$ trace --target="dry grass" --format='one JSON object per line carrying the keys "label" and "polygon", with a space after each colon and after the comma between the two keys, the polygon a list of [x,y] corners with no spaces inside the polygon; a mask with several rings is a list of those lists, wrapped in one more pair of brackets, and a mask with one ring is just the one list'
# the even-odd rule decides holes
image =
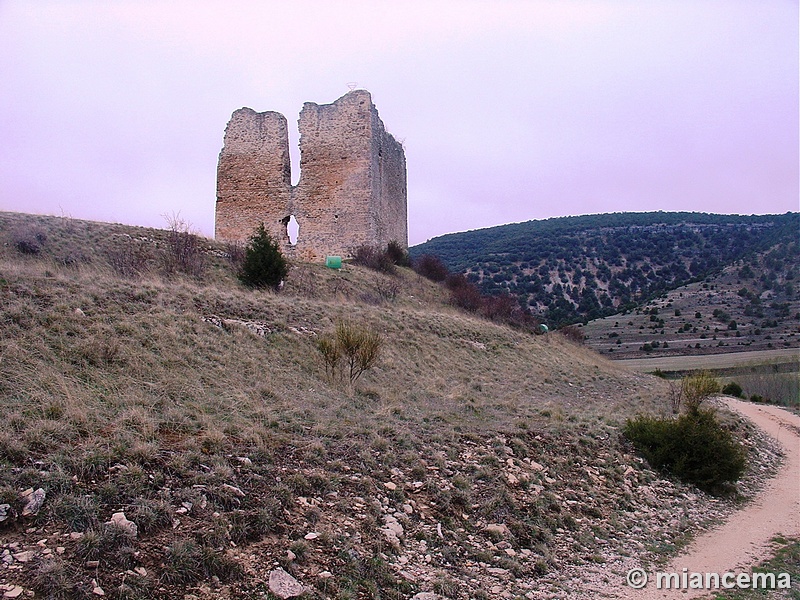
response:
{"label": "dry grass", "polygon": [[[204,239],[204,274],[160,273],[157,258],[132,274],[120,273],[108,256],[132,240],[156,258],[169,232],[0,212],[0,237],[33,225],[46,234],[39,253],[31,256],[5,244],[0,253],[0,469],[7,498],[28,487],[46,488],[46,506],[34,520],[18,519],[5,531],[23,545],[74,531],[86,532],[83,543],[68,541],[63,558],[20,573],[24,584],[46,590],[79,586],[75,567],[94,551],[101,557],[103,575],[120,598],[161,587],[157,597],[181,599],[191,582],[219,577],[216,597],[256,595],[267,571],[277,559],[300,575],[327,567],[337,576],[318,585],[318,597],[365,597],[377,585],[390,597],[407,597],[415,587],[384,563],[394,551],[380,533],[381,501],[397,508],[414,499],[417,512],[406,523],[409,539],[425,539],[438,550],[432,567],[445,572],[476,558],[468,543],[445,546],[431,528],[437,523],[483,537],[478,522],[508,522],[513,547],[539,548],[537,563],[514,566],[522,577],[560,559],[550,541],[557,529],[573,528],[588,540],[602,534],[585,515],[610,515],[621,501],[615,486],[628,464],[641,471],[616,430],[634,412],[668,412],[665,382],[626,370],[556,335],[534,336],[467,315],[447,305],[443,289],[406,269],[391,277],[349,265],[339,273],[316,265],[294,264],[282,293],[246,290],[237,281],[223,246]],[[345,320],[381,334],[381,359],[350,388],[329,379],[316,345],[319,335]],[[559,482],[547,483],[542,475],[514,485],[502,474],[510,457],[531,459],[548,466]],[[119,509],[140,525],[140,538],[99,542],[91,535],[109,535],[103,524]],[[290,565],[284,557],[311,529],[326,533]],[[569,488],[585,509],[581,523],[554,498]],[[587,464],[606,474],[607,489],[585,484]],[[475,595],[484,592],[447,581],[439,587]],[[142,582],[124,572],[145,566],[150,578]],[[401,283],[391,298],[382,292],[388,278]],[[553,488],[532,500],[527,495],[531,485]],[[389,493],[382,483],[393,480],[410,482]],[[361,521],[357,539],[347,523]]]}

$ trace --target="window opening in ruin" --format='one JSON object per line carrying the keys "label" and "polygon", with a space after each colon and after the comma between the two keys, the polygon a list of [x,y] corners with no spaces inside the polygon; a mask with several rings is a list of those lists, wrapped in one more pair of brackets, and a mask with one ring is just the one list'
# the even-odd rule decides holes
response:
{"label": "window opening in ruin", "polygon": [[299,224],[296,219],[294,215],[291,215],[285,219],[284,219],[286,226],[287,233],[289,241],[292,246],[296,245],[299,235]]}

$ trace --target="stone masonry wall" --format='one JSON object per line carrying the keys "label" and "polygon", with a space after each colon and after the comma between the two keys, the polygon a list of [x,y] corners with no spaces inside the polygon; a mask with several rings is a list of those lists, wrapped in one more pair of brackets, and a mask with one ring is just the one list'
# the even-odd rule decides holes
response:
{"label": "stone masonry wall", "polygon": [[[327,255],[351,256],[353,249],[363,244],[384,247],[392,239],[407,247],[407,200],[405,156],[402,146],[386,131],[368,92],[356,89],[328,105],[305,104],[299,118],[301,174],[297,187],[291,187],[286,120],[277,113],[257,113],[247,108],[235,112],[226,130],[225,143],[219,159],[217,193],[216,235],[219,240],[246,241],[261,221],[282,244],[286,255],[309,261],[321,260]],[[300,227],[296,245],[290,244],[285,225],[293,215]]]}
{"label": "stone masonry wall", "polygon": [[285,228],[280,221],[290,203],[292,192],[287,122],[284,116],[276,112],[257,113],[250,108],[243,108],[234,112],[225,130],[224,146],[218,161],[215,235],[217,239],[228,241],[246,241],[262,221],[275,239],[284,240]]}

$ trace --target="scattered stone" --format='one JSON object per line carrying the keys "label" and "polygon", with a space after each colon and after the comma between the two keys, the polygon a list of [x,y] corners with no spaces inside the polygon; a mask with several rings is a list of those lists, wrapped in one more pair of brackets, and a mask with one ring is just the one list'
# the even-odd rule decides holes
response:
{"label": "scattered stone", "polygon": [[4,593],[3,598],[17,598],[21,596],[24,592],[24,588],[20,586],[16,585],[9,590]]}
{"label": "scattered stone", "polygon": [[0,504],[0,522],[4,521],[8,518],[11,507],[9,504]]}
{"label": "scattered stone", "polygon": [[397,489],[397,485],[395,483],[391,482],[385,482],[384,485],[385,488],[391,491],[393,491]]}
{"label": "scattered stone", "polygon": [[99,585],[97,581],[93,579],[91,583],[93,588],[93,594],[97,595],[98,596],[105,596],[105,592],[104,591]]}
{"label": "scattered stone", "polygon": [[25,551],[17,553],[13,555],[14,559],[19,562],[26,563],[30,561],[34,556],[34,551],[28,550],[30,551]]}
{"label": "scattered stone", "polygon": [[203,316],[202,320],[226,331],[239,327],[243,328],[260,337],[265,337],[272,332],[265,323],[241,320],[237,319],[227,319],[221,318],[215,315]]}
{"label": "scattered stone", "polygon": [[140,566],[134,568],[135,573],[143,577],[146,577],[148,573],[145,567]]}
{"label": "scattered stone", "polygon": [[45,499],[46,493],[43,488],[39,488],[34,491],[33,488],[29,488],[20,494],[20,499],[26,504],[22,512],[23,517],[33,516],[37,515],[43,504]]}
{"label": "scattered stone", "polygon": [[311,540],[317,539],[320,535],[316,532],[310,532],[305,535],[304,538],[305,539],[310,541]]}
{"label": "scattered stone", "polygon": [[284,600],[302,595],[305,591],[304,586],[297,581],[294,577],[281,568],[277,568],[270,572],[269,579],[269,588],[271,593]]}
{"label": "scattered stone", "polygon": [[97,560],[87,560],[85,564],[87,568],[94,569],[98,568],[99,566],[99,561]]}
{"label": "scattered stone", "polygon": [[389,543],[394,547],[399,548],[400,546],[400,541],[404,534],[403,526],[400,524],[396,517],[387,514],[383,516],[385,524],[381,529],[381,531]]}
{"label": "scattered stone", "polygon": [[111,520],[106,524],[113,525],[129,533],[133,537],[137,537],[138,533],[138,528],[136,524],[126,518],[124,512],[117,512],[112,515]]}
{"label": "scattered stone", "polygon": [[410,600],[442,600],[442,597],[437,594],[430,592],[420,592],[413,596]]}
{"label": "scattered stone", "polygon": [[238,487],[232,485],[226,484],[222,484],[222,488],[230,492],[239,497],[243,497],[247,494],[243,491]]}

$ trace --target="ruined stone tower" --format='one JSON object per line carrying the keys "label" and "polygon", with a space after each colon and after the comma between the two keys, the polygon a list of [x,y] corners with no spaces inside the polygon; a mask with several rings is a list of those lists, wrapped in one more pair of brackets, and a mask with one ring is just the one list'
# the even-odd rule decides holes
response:
{"label": "ruined stone tower", "polygon": [[[405,156],[402,145],[387,133],[367,90],[354,90],[328,105],[305,103],[299,118],[301,170],[299,184],[292,186],[286,117],[276,112],[257,113],[247,107],[235,111],[227,126],[217,172],[216,239],[245,242],[262,222],[275,239],[280,241],[285,254],[306,261],[321,260],[327,255],[351,256],[353,249],[364,244],[382,247],[394,240],[407,247],[407,201]],[[290,242],[286,226],[293,215],[300,227],[295,245]]]}

